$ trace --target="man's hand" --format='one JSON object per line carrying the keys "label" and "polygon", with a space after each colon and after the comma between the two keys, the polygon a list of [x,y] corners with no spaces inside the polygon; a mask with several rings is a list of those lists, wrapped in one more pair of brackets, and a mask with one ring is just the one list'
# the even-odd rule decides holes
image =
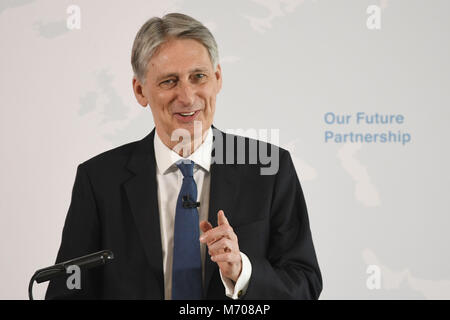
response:
{"label": "man's hand", "polygon": [[200,222],[200,228],[203,232],[203,234],[200,238],[200,243],[206,243],[208,247],[208,251],[212,261],[217,263],[223,276],[236,282],[241,273],[242,267],[242,262],[237,237],[224,214],[223,210],[219,210],[218,215],[218,226],[215,228],[206,220]]}

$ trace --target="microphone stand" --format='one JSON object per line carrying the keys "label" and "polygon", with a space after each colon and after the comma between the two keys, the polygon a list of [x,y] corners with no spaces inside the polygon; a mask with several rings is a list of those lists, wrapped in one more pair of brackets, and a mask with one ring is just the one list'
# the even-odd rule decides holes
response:
{"label": "microphone stand", "polygon": [[37,270],[31,278],[29,283],[28,292],[29,300],[34,300],[32,292],[34,282],[41,283],[63,275],[65,274],[68,267],[72,265],[76,265],[84,269],[88,269],[103,265],[115,258],[114,257],[113,252],[109,250],[104,250],[98,252],[66,261],[52,266]]}

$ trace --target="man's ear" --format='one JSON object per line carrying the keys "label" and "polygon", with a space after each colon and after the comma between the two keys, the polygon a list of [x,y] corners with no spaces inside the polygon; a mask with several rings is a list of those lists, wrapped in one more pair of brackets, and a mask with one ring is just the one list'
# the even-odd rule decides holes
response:
{"label": "man's ear", "polygon": [[133,77],[132,82],[133,90],[136,98],[139,104],[140,104],[145,108],[148,104],[149,103],[147,98],[143,90],[143,86],[141,82],[135,77]]}
{"label": "man's ear", "polygon": [[222,86],[222,73],[220,64],[217,64],[217,67],[215,73],[216,80],[218,81],[218,88],[217,93],[221,90]]}

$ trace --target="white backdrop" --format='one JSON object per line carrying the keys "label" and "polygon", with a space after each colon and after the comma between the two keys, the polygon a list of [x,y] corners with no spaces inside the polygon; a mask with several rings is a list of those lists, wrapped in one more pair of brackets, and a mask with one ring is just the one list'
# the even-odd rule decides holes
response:
{"label": "white backdrop", "polygon": [[[449,179],[448,122],[450,118],[449,12],[450,2],[417,0],[263,0],[229,1],[135,0],[131,1],[83,0],[1,0],[0,5],[0,131],[1,160],[0,173],[0,299],[26,299],[28,281],[35,269],[54,264],[69,203],[77,165],[100,152],[143,137],[154,127],[151,112],[136,103],[132,90],[130,56],[132,42],[139,27],[150,17],[176,11],[191,15],[209,26],[218,43],[224,82],[218,101],[214,124],[220,129],[280,129],[280,145],[291,151],[307,202],[315,246],[324,281],[322,299],[450,299]],[[357,112],[402,115],[403,123],[378,124],[356,123]],[[373,141],[374,134],[390,133],[410,141]],[[350,115],[349,124],[330,123],[333,115]],[[349,142],[350,134],[373,134],[360,143]],[[74,15],[71,4],[80,10],[80,29],[73,29]],[[46,285],[37,285],[35,293],[38,299],[43,297]]]}

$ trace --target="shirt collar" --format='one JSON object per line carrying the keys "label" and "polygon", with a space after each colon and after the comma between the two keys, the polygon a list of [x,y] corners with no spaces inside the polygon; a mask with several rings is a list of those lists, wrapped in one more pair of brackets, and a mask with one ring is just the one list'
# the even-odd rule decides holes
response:
{"label": "shirt collar", "polygon": [[[157,168],[157,172],[160,174],[165,174],[178,160],[185,159],[175,152],[166,146],[161,140],[155,129],[154,147],[155,151],[155,156]],[[186,159],[192,160],[195,164],[201,167],[209,173],[211,162],[212,143],[213,141],[212,128],[210,127],[207,131],[205,139],[201,145],[188,157]]]}

